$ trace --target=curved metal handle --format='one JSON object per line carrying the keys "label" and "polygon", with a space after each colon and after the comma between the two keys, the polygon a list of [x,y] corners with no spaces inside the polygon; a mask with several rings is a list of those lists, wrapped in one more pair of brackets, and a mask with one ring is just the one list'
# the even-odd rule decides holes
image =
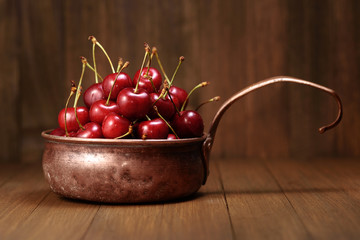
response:
{"label": "curved metal handle", "polygon": [[321,85],[300,79],[295,78],[286,76],[277,76],[260,81],[243,89],[228,99],[220,108],[214,117],[205,141],[204,141],[202,149],[206,171],[205,178],[203,184],[204,184],[209,173],[209,156],[211,151],[215,136],[217,128],[222,117],[228,108],[235,102],[249,93],[266,86],[277,83],[286,82],[295,83],[299,84],[306,85],[319,89],[333,96],[338,104],[338,114],[336,118],[333,122],[329,124],[319,128],[319,132],[322,133],[336,126],[340,121],[342,117],[342,105],[341,100],[334,90],[328,88]]}

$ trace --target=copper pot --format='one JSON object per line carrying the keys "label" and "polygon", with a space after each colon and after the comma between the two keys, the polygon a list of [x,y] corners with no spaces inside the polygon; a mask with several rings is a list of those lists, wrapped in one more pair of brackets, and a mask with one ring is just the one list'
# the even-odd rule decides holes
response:
{"label": "copper pot", "polygon": [[209,173],[209,157],[214,140],[217,127],[225,111],[237,100],[255,90],[271,84],[282,82],[291,82],[311,86],[326,92],[333,96],[337,102],[339,111],[336,120],[330,124],[319,129],[321,133],[337,125],[342,118],[342,107],[340,99],[333,90],[314,83],[290,77],[273,77],[259,82],[244,89],[232,96],[220,107],[211,124],[209,132],[198,138],[170,140],[148,140],[124,139],[120,140],[110,139],[90,139],[54,136],[49,134],[50,130],[42,132],[42,136],[45,140],[45,147],[42,160],[45,178],[54,192],[69,198],[100,202],[121,203],[131,203],[164,201],[182,198],[197,192],[201,185],[205,184]]}

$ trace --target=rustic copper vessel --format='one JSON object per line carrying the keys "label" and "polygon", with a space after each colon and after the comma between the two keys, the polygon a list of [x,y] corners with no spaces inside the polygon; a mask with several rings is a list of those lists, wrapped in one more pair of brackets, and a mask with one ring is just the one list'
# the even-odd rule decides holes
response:
{"label": "rustic copper vessel", "polygon": [[283,76],[263,80],[242,90],[231,97],[220,107],[211,124],[209,132],[198,138],[171,140],[145,140],[125,139],[121,140],[109,139],[89,139],[53,136],[49,134],[50,130],[42,132],[42,136],[45,140],[45,147],[43,155],[43,169],[45,177],[54,192],[69,198],[100,202],[119,203],[131,203],[165,201],[182,198],[197,192],[201,185],[206,183],[209,172],[209,158],[218,125],[225,111],[237,100],[255,90],[274,83],[288,82],[306,85],[322,90],[334,97],[338,105],[338,114],[336,120],[330,124],[319,129],[321,133],[337,125],[342,118],[342,107],[340,99],[333,90],[304,80]]}

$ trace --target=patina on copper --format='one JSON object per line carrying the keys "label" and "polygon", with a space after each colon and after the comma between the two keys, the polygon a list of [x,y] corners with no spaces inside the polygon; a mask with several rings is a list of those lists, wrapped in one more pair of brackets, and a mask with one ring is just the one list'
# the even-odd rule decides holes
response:
{"label": "patina on copper", "polygon": [[54,192],[69,198],[100,202],[119,203],[132,203],[165,201],[182,198],[197,192],[201,185],[205,184],[209,171],[209,158],[218,125],[225,111],[236,101],[251,92],[268,85],[283,82],[288,82],[306,85],[319,89],[333,96],[338,104],[338,115],[335,121],[328,125],[319,129],[321,133],[335,126],[340,122],[342,115],[342,107],[340,99],[333,90],[314,83],[290,77],[274,77],[262,81],[248,87],[229,98],[219,109],[213,120],[208,133],[199,138],[168,140],[106,139],[89,139],[53,136],[49,134],[50,130],[42,132],[42,136],[45,140],[45,147],[43,155],[43,168],[45,177]]}

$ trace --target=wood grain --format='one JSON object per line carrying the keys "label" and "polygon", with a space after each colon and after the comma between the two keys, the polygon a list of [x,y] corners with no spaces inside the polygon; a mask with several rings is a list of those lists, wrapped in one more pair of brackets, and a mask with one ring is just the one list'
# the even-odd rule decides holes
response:
{"label": "wood grain", "polygon": [[[184,55],[186,59],[174,82],[188,91],[200,81],[210,81],[211,85],[196,92],[191,99],[190,108],[194,108],[201,102],[217,95],[222,97],[221,102],[207,105],[200,110],[207,129],[220,104],[236,92],[253,83],[268,77],[278,75],[290,75],[325,85],[336,90],[342,98],[345,112],[343,121],[339,127],[323,135],[317,134],[316,129],[322,125],[332,121],[336,113],[336,104],[327,96],[309,88],[290,85],[273,86],[250,95],[234,105],[225,115],[221,122],[213,150],[213,156],[255,158],[340,156],[359,157],[360,129],[360,62],[360,38],[359,21],[360,9],[358,0],[291,1],[287,0],[270,0],[258,1],[242,0],[222,1],[218,0],[204,1],[145,1],[141,0],[129,1],[120,0],[100,1],[91,0],[69,1],[49,1],[34,2],[27,0],[0,0],[0,47],[1,53],[0,84],[0,106],[6,114],[1,118],[0,161],[14,161],[19,160],[33,162],[40,160],[42,146],[39,131],[57,126],[57,113],[64,105],[70,86],[70,80],[79,81],[81,69],[80,56],[84,56],[92,63],[91,42],[86,39],[93,34],[106,49],[115,65],[119,56],[131,62],[127,71],[131,77],[140,66],[143,55],[143,41],[156,46],[168,75],[172,75],[180,56]],[[104,76],[110,72],[110,67],[101,51],[97,48],[96,55],[99,71]],[[86,71],[84,89],[94,82],[94,74]]]}
{"label": "wood grain", "polygon": [[[298,162],[282,160],[281,162],[276,162],[272,164],[268,164],[268,167],[281,187],[281,188],[312,237],[316,239],[356,239],[358,236],[358,230],[360,226],[359,189],[359,184],[346,184],[351,175],[353,182],[359,182],[358,167],[357,161],[351,160],[345,163],[345,168],[342,164],[342,161],[336,161],[330,162],[331,166],[327,166],[327,160],[318,161],[316,162],[308,161]],[[348,176],[344,175],[345,171],[351,174]],[[351,170],[347,167],[351,164]]]}
{"label": "wood grain", "polygon": [[227,208],[216,168],[211,168],[212,175],[205,186],[194,196],[183,200],[167,203],[136,205],[128,205],[112,206],[102,205],[99,210],[84,239],[184,239],[232,239],[232,233],[231,226],[227,212]]}
{"label": "wood grain", "polygon": [[172,202],[151,204],[103,204],[69,200],[58,196],[51,192],[44,178],[39,165],[18,165],[0,164],[0,236],[1,240],[20,239],[180,239],[355,239],[360,239],[360,163],[358,158],[348,158],[287,159],[275,158],[271,162],[260,159],[214,159],[210,163],[211,173],[205,186],[193,197]]}
{"label": "wood grain", "polygon": [[75,202],[59,198],[57,195],[52,193],[46,196],[46,197],[36,209],[34,209],[31,215],[17,227],[16,231],[9,234],[9,239],[81,239],[86,232],[95,215],[98,210],[99,206],[92,204]]}
{"label": "wood grain", "polygon": [[18,229],[19,226],[29,217],[42,201],[49,192],[49,188],[44,181],[40,165],[24,165],[17,168],[6,166],[1,167],[14,175],[1,185],[0,186],[0,238],[3,239]]}
{"label": "wood grain", "polygon": [[311,237],[303,224],[301,219],[293,208],[292,204],[284,195],[276,180],[263,164],[259,161],[242,161],[238,159],[228,159],[225,161],[218,161],[219,169],[220,170],[226,196],[226,200],[228,204],[229,212],[236,239],[310,239]]}
{"label": "wood grain", "polygon": [[1,133],[0,136],[0,162],[18,161],[20,156],[19,152],[20,148],[20,125],[21,121],[20,116],[20,109],[21,104],[19,87],[20,83],[19,74],[19,52],[17,47],[19,43],[18,23],[16,3],[14,1],[6,0],[0,0],[0,53],[0,108],[4,114],[0,118]]}

